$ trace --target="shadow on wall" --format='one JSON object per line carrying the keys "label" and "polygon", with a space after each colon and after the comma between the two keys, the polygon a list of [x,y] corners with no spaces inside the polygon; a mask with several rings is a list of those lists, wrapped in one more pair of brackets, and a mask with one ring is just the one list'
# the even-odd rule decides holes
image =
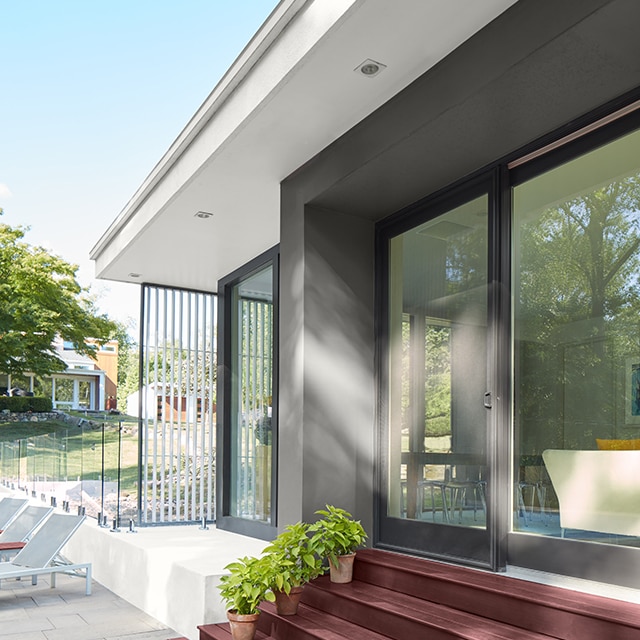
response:
{"label": "shadow on wall", "polygon": [[373,271],[373,223],[334,213],[315,212],[307,216],[304,309],[305,330],[304,335],[304,518],[313,519],[313,511],[327,503],[343,505],[367,526],[371,525],[373,493],[373,458],[375,423]]}

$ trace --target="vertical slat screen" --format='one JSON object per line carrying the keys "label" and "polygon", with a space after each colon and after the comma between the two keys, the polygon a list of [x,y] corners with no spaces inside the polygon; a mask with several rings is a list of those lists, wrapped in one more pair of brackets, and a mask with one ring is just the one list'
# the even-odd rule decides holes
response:
{"label": "vertical slat screen", "polygon": [[216,365],[216,298],[214,294],[143,285],[143,311],[140,356],[140,477],[139,520],[143,524],[198,521],[215,519],[215,449]]}

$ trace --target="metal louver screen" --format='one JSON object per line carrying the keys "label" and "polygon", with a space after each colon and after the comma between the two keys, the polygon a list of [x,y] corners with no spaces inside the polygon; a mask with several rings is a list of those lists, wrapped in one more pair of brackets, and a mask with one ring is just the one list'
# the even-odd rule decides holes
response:
{"label": "metal louver screen", "polygon": [[139,520],[143,524],[202,521],[215,519],[215,485],[216,373],[216,336],[217,300],[214,294],[144,285],[142,291],[142,316],[140,350],[139,438],[140,442],[139,463],[140,482],[139,501]]}

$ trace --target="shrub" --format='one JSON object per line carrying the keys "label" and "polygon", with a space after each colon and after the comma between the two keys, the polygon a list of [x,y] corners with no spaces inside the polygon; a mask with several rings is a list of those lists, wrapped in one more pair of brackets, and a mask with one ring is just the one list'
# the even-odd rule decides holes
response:
{"label": "shrub", "polygon": [[45,397],[27,397],[26,400],[28,400],[29,410],[35,412],[52,412],[52,402],[51,398]]}
{"label": "shrub", "polygon": [[42,397],[18,396],[0,396],[0,410],[7,410],[18,413],[31,411],[32,412],[48,412],[52,411],[52,402],[50,398]]}

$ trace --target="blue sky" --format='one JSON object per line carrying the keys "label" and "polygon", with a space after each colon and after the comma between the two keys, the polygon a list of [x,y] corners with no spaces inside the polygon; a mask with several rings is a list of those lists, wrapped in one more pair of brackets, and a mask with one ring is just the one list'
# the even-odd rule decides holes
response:
{"label": "blue sky", "polygon": [[139,287],[93,280],[94,266],[87,255],[101,236],[275,6],[275,0],[0,0],[0,205],[4,210],[3,223],[32,227],[25,238],[30,244],[41,245],[80,267],[78,279],[96,295],[102,311],[121,321],[138,316]]}

